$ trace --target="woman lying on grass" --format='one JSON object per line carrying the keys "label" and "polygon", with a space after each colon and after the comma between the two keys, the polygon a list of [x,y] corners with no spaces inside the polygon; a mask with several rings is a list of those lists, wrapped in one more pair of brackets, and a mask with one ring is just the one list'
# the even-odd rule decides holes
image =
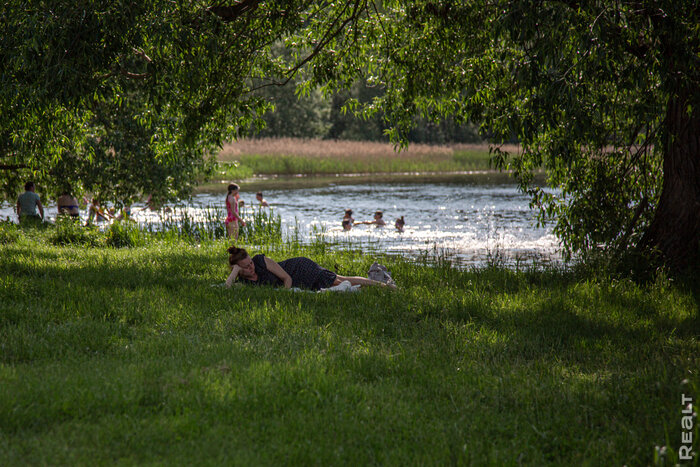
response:
{"label": "woman lying on grass", "polygon": [[358,285],[362,286],[369,285],[396,288],[395,284],[387,284],[362,277],[352,276],[341,276],[320,266],[309,258],[303,257],[291,258],[278,263],[268,258],[264,254],[259,254],[251,258],[245,249],[234,247],[228,248],[231,272],[226,281],[226,286],[230,288],[238,277],[243,284],[282,286],[288,289],[293,287],[314,290],[318,290],[335,286],[347,280],[352,285]]}

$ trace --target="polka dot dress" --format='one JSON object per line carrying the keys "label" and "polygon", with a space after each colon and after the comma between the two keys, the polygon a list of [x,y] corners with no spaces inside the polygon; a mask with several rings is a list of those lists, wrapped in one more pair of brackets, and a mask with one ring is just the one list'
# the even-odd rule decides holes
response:
{"label": "polka dot dress", "polygon": [[[295,257],[279,262],[280,267],[292,277],[292,287],[314,290],[331,287],[336,279],[337,275],[333,272],[321,267],[311,259],[304,257]],[[245,281],[247,282],[259,285],[268,285],[279,286],[284,283],[276,276],[267,270],[265,263],[265,256],[261,254],[252,258],[258,278],[258,281]]]}

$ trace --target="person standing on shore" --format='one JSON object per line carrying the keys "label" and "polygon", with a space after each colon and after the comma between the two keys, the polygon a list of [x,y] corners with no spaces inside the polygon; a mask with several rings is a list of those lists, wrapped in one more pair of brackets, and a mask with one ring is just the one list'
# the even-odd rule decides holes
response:
{"label": "person standing on shore", "polygon": [[245,222],[239,217],[239,191],[240,187],[234,183],[228,185],[228,192],[225,200],[227,211],[227,217],[225,222],[227,235],[230,238],[238,239],[239,229],[239,219],[242,226],[245,226]]}
{"label": "person standing on shore", "polygon": [[[35,193],[35,183],[30,181],[25,184],[25,192],[19,195],[17,200],[16,209],[19,223],[21,224],[30,219],[37,221],[43,221],[44,217],[44,213],[42,204],[39,195]],[[37,209],[38,207],[39,214],[37,214]]]}

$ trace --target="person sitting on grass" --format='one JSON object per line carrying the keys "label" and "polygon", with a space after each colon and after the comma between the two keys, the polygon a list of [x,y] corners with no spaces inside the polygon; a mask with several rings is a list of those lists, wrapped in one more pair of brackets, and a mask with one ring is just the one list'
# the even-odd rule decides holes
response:
{"label": "person sitting on grass", "polygon": [[[25,191],[17,197],[16,212],[20,224],[36,222],[37,223],[43,222],[44,214],[43,207],[39,195],[35,193],[35,183],[30,181],[24,185]],[[37,214],[37,209],[38,207],[39,214]]]}
{"label": "person sitting on grass", "polygon": [[121,221],[130,221],[132,220],[131,215],[132,211],[131,210],[131,204],[124,204],[119,213],[116,217],[116,220]]}
{"label": "person sitting on grass", "polygon": [[77,199],[73,197],[69,188],[64,190],[57,200],[57,206],[58,214],[64,216],[69,216],[75,220],[78,220],[80,215],[79,208],[79,204]]}
{"label": "person sitting on grass", "polygon": [[251,258],[245,249],[234,247],[228,249],[231,272],[226,281],[226,287],[231,287],[238,277],[243,284],[254,285],[261,285],[284,286],[287,290],[292,287],[317,291],[321,289],[332,287],[347,281],[352,285],[367,286],[379,286],[397,288],[394,284],[387,284],[362,277],[352,276],[341,276],[320,266],[311,259],[304,257],[291,258],[278,263],[262,254],[258,254]]}

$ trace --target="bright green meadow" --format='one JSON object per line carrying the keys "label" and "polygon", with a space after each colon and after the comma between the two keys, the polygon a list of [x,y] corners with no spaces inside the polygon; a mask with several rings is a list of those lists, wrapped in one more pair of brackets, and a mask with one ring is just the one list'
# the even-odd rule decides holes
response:
{"label": "bright green meadow", "polygon": [[[416,264],[397,258],[382,258],[400,287],[396,292],[373,287],[356,293],[310,293],[240,286],[225,290],[227,241],[129,231],[58,235],[53,228],[22,230],[6,225],[0,231],[0,465],[103,465],[107,464],[234,465],[484,465],[625,465],[674,464],[681,441],[681,395],[698,398],[700,358],[697,286],[662,276],[643,284],[604,275],[585,268],[511,270],[497,265],[462,271],[445,260]],[[375,258],[356,249],[332,250],[326,246],[272,241],[264,248],[250,246],[251,253],[264,252],[276,260],[303,254],[344,275],[364,275]],[[698,422],[693,429],[697,457]]]}

